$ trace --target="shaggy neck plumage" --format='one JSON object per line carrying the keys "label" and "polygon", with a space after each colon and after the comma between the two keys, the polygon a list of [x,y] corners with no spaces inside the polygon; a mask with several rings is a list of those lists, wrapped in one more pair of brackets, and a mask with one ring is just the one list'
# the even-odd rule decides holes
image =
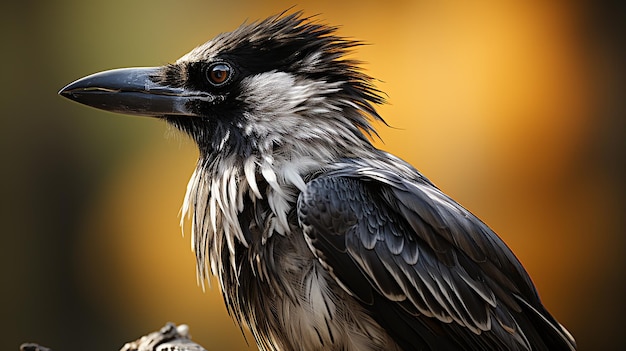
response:
{"label": "shaggy neck plumage", "polygon": [[[358,128],[319,128],[319,133],[293,138],[295,130],[290,139],[285,136],[280,140],[283,144],[277,147],[272,143],[244,147],[231,145],[228,134],[220,136],[222,142],[208,144],[219,145],[219,149],[202,150],[196,169],[189,182],[182,210],[183,218],[191,217],[192,246],[197,258],[198,279],[203,283],[211,272],[221,281],[226,269],[231,269],[233,274],[238,275],[235,259],[235,248],[238,243],[248,248],[250,239],[246,236],[238,218],[247,200],[254,204],[263,198],[269,207],[268,216],[265,220],[269,225],[261,240],[263,245],[273,234],[290,235],[289,215],[300,191],[304,190],[306,178],[330,163],[344,157],[358,157],[374,147]],[[352,113],[362,114],[357,108],[351,111],[344,111],[336,118],[344,118]],[[234,151],[243,149],[255,151],[244,156]],[[224,265],[224,254],[228,254],[229,268]],[[334,117],[327,117],[327,121],[336,121]],[[332,114],[329,110],[322,113]]]}

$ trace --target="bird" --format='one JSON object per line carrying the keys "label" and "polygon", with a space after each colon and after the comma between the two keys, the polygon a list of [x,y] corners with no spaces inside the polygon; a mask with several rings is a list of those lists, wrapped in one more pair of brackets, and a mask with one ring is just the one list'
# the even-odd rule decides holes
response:
{"label": "bird", "polygon": [[181,213],[191,222],[191,238],[198,276],[202,284],[215,275],[229,313],[242,328],[249,328],[260,350],[576,350],[575,338],[545,309],[525,268],[499,236],[474,214],[452,199],[409,163],[373,145],[378,135],[373,125],[388,125],[376,110],[387,98],[351,55],[363,42],[338,35],[338,29],[302,12],[287,12],[244,24],[232,31],[222,33],[171,63],[163,66],[113,69],[89,75],[65,86],[58,94],[79,103],[115,113],[157,117],[190,137],[198,147],[199,159],[187,187]]}

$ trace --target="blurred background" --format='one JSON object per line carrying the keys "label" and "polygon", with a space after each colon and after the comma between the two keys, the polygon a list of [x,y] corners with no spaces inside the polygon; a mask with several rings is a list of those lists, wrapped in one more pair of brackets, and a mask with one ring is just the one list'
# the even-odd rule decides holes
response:
{"label": "blurred background", "polygon": [[[539,1],[297,1],[297,7],[329,24],[340,25],[340,34],[369,42],[353,56],[364,61],[365,72],[381,80],[376,85],[388,94],[388,103],[378,109],[392,127],[379,126],[379,146],[408,160],[450,195],[487,222],[507,242],[529,271],[547,308],[575,335],[581,350],[622,350],[626,342],[624,224],[626,201],[624,63],[621,11],[603,2]],[[1,128],[1,176],[0,350],[17,350],[20,342],[33,341],[60,351],[80,350],[111,351],[169,321],[190,324],[192,337],[210,350],[252,350],[236,325],[228,318],[216,285],[204,292],[197,286],[189,235],[182,237],[179,225],[179,209],[197,154],[193,144],[158,120],[110,114],[76,104],[55,95],[63,85],[88,74],[117,67],[161,65],[170,62],[222,31],[230,31],[246,20],[260,19],[292,7],[293,1],[21,1],[4,3],[0,21],[2,41]]]}

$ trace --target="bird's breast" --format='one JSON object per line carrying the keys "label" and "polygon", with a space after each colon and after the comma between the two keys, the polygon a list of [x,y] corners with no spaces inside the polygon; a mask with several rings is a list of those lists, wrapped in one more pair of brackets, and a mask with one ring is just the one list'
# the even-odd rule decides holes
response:
{"label": "bird's breast", "polygon": [[[229,308],[241,323],[250,327],[257,340],[269,350],[394,350],[394,343],[377,323],[369,316],[358,302],[340,287],[329,273],[312,254],[299,227],[292,222],[290,236],[275,235],[269,238],[265,243],[254,241],[247,248],[240,244],[237,249],[239,277],[238,282],[233,275],[224,281],[223,289]],[[251,223],[250,230],[260,236],[263,229]]]}

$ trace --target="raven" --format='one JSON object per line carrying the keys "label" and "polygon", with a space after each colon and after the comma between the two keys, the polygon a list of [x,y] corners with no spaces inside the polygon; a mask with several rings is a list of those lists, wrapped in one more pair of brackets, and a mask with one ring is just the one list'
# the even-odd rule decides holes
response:
{"label": "raven", "polygon": [[546,311],[525,269],[504,242],[484,223],[444,193],[408,163],[374,146],[370,138],[376,134],[371,121],[383,121],[374,107],[384,101],[372,78],[359,70],[359,62],[345,56],[361,43],[337,35],[337,29],[296,12],[243,25],[232,32],[221,34],[172,63],[161,67],[116,69],[87,76],[64,87],[59,94],[80,103],[118,113],[159,117],[189,135],[199,147],[200,157],[187,189],[182,211],[192,220],[192,244],[197,260],[197,270],[202,283],[211,274],[217,277],[228,311],[240,325],[250,328],[260,350],[576,350],[574,338]]}

